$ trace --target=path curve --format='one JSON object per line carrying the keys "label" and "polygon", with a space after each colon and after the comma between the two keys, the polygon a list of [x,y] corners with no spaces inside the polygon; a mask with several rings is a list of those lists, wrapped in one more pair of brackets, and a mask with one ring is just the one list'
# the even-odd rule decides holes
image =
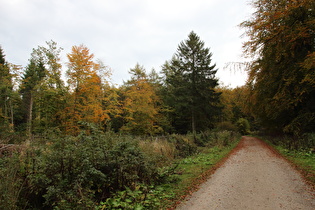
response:
{"label": "path curve", "polygon": [[313,189],[305,183],[301,175],[286,161],[268,147],[265,143],[258,139],[253,137],[243,137],[238,146],[239,149],[227,159],[227,160],[205,183],[201,185],[199,190],[186,199],[177,209],[182,210],[192,210],[205,209],[216,210],[243,209],[258,210],[262,209],[273,210],[279,209],[286,210],[295,210],[299,209],[308,210],[315,210],[315,193]]}

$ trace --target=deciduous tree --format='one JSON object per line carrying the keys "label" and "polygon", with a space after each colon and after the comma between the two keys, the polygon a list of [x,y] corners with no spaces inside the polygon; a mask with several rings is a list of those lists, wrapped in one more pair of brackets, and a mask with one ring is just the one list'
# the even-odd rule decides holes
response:
{"label": "deciduous tree", "polygon": [[149,80],[144,68],[138,64],[128,72],[132,75],[131,80],[127,81],[125,84],[124,104],[123,108],[125,113],[124,117],[125,121],[125,124],[122,128],[122,130],[135,134],[153,134],[157,132],[161,132],[158,122],[157,116],[159,112],[158,100],[160,100],[155,92],[152,84]]}
{"label": "deciduous tree", "polygon": [[69,70],[67,72],[68,79],[68,83],[70,87],[71,92],[70,96],[66,110],[66,114],[65,123],[66,131],[71,134],[77,135],[82,127],[79,122],[92,123],[99,126],[102,126],[106,119],[110,119],[108,115],[105,111],[102,106],[103,96],[101,78],[98,74],[98,72],[100,69],[100,65],[92,60],[94,55],[90,53],[88,48],[82,45],[78,46],[73,46],[71,53],[67,55],[69,61],[68,66]]}
{"label": "deciduous tree", "polygon": [[251,2],[256,10],[253,14],[250,20],[244,22],[240,25],[245,28],[249,41],[244,44],[245,52],[254,57],[249,73],[249,84],[252,90],[251,94],[252,110],[265,126],[280,131],[286,131],[292,133],[300,133],[313,131],[315,123],[315,76],[314,72],[315,68],[314,60],[315,40],[315,2],[311,0],[292,1],[280,0],[256,0]]}

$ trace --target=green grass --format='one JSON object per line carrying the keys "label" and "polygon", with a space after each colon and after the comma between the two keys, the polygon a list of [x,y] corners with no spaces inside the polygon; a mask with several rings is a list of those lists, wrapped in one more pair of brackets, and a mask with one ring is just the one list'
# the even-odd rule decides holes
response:
{"label": "green grass", "polygon": [[165,200],[163,206],[164,208],[176,205],[179,201],[185,198],[185,196],[191,193],[196,190],[196,187],[202,183],[208,178],[211,173],[211,171],[218,162],[228,155],[231,150],[238,144],[239,140],[234,142],[230,145],[225,147],[220,147],[216,146],[211,148],[206,148],[200,153],[196,155],[180,160],[177,167],[172,175],[168,177],[168,183],[160,186],[164,189],[165,194],[169,195],[167,200]]}

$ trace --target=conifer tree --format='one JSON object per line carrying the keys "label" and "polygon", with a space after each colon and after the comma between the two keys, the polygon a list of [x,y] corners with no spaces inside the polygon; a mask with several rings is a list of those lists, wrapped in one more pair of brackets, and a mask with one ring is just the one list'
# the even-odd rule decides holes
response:
{"label": "conifer tree", "polygon": [[29,137],[31,136],[33,129],[33,116],[34,104],[35,98],[40,90],[40,86],[41,82],[45,76],[45,69],[44,65],[42,61],[40,61],[37,63],[33,60],[31,58],[30,62],[26,68],[22,80],[21,88],[21,92],[23,100],[23,108],[26,125],[27,129],[27,133]]}
{"label": "conifer tree", "polygon": [[188,35],[188,39],[180,43],[176,52],[171,61],[167,62],[163,67],[163,72],[165,76],[165,84],[167,92],[166,103],[174,109],[173,123],[177,131],[184,132],[191,131],[194,133],[199,130],[202,130],[211,127],[215,121],[220,111],[219,97],[221,93],[217,93],[214,89],[218,84],[218,80],[214,77],[217,71],[215,68],[216,65],[211,63],[212,61],[212,54],[209,48],[206,48],[204,43],[196,33],[192,32]]}

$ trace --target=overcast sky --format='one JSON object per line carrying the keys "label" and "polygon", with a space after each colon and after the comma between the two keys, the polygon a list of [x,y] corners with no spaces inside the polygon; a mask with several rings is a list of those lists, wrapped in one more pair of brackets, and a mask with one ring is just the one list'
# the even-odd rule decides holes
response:
{"label": "overcast sky", "polygon": [[218,71],[217,76],[224,85],[238,86],[244,84],[247,75],[243,72],[236,72],[224,68],[227,63],[243,61],[242,54],[242,44],[245,40],[240,37],[244,31],[238,27],[241,22],[247,20],[251,14],[251,8],[248,4],[249,0],[133,0],[5,0],[0,0],[0,43],[6,56],[6,60],[11,63],[26,66],[33,48],[46,45],[45,42],[51,40],[57,42],[58,46],[63,48],[62,63],[67,63],[66,54],[71,52],[71,46],[83,44],[89,48],[92,53],[113,71],[112,79],[114,83],[120,84],[130,78],[128,71],[138,63],[144,66],[148,72],[153,68],[159,72],[166,60],[170,60],[177,49],[178,44],[187,38],[189,33],[193,31],[198,34],[213,54],[213,63],[217,64]]}

